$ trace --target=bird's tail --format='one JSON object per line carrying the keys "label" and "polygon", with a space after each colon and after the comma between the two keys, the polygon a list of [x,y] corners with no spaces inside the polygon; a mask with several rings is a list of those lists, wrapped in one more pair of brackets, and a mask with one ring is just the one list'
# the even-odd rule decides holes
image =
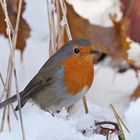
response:
{"label": "bird's tail", "polygon": [[10,104],[15,102],[17,99],[17,95],[15,95],[6,100],[0,103],[0,109]]}

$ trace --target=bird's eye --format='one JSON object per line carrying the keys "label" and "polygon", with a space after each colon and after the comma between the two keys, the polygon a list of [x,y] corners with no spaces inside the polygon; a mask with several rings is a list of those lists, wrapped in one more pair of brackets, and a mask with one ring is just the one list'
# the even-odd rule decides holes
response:
{"label": "bird's eye", "polygon": [[78,54],[80,52],[79,48],[74,48],[74,53]]}

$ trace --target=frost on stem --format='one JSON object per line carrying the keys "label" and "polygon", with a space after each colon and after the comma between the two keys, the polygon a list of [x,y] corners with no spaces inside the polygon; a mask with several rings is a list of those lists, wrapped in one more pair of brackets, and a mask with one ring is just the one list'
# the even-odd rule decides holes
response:
{"label": "frost on stem", "polygon": [[54,4],[52,4],[50,0],[48,0],[48,12],[51,13],[54,11],[56,10],[54,9],[56,9]]}
{"label": "frost on stem", "polygon": [[5,16],[5,20],[7,28],[6,26],[6,32],[8,36],[11,34],[11,27],[10,26],[8,13],[7,9],[7,5],[5,1],[2,2],[1,0],[1,5],[2,5]]}
{"label": "frost on stem", "polygon": [[61,22],[60,23],[60,24],[62,28],[66,25],[65,19],[63,15]]}

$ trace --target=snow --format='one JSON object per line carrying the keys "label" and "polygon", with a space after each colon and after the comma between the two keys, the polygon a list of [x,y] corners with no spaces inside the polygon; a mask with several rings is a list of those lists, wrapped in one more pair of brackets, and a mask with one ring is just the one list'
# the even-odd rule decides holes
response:
{"label": "snow", "polygon": [[118,20],[121,19],[122,15],[122,13],[120,9],[120,5],[119,0],[97,0],[99,1],[95,0],[66,0],[73,5],[76,12],[83,17],[87,19],[92,23],[97,24],[103,26],[109,26],[113,25],[110,19],[109,14],[116,15],[116,19]]}
{"label": "snow", "polygon": [[135,62],[133,63],[138,67],[140,67],[140,44],[129,39],[130,44],[130,48],[128,50],[128,59]]}
{"label": "snow", "polygon": [[[27,140],[84,140],[105,140],[104,136],[92,134],[92,130],[88,127],[92,125],[95,129],[94,120],[102,121],[104,120],[115,121],[114,115],[108,105],[112,103],[119,112],[123,118],[126,124],[130,130],[131,134],[127,134],[127,140],[138,140],[139,138],[140,128],[139,124],[140,113],[139,108],[140,104],[140,100],[134,101],[129,104],[129,96],[131,95],[138,83],[138,81],[133,70],[129,70],[123,74],[118,74],[111,68],[107,66],[102,67],[100,64],[95,67],[95,76],[94,81],[92,86],[87,94],[88,105],[90,113],[85,116],[83,104],[80,100],[73,108],[68,115],[65,109],[63,109],[62,112],[54,117],[49,113],[43,111],[31,102],[28,102],[25,106],[22,111],[25,130]],[[27,41],[27,45],[24,52],[23,57],[23,62],[21,62],[20,57],[20,53],[17,49],[15,56],[17,73],[18,77],[19,85],[19,89],[22,90],[28,83],[46,61],[49,55],[48,53],[49,45],[49,32],[47,12],[46,0],[42,0],[38,1],[30,0],[31,1],[26,0],[27,6],[25,11],[24,16],[28,23],[31,29],[31,37]],[[75,8],[78,13],[88,19],[90,22],[106,26],[111,26],[112,24],[108,16],[109,13],[117,13],[119,19],[121,16],[119,5],[119,0],[76,0],[78,1],[72,0],[70,1],[75,4]],[[18,140],[22,139],[20,126],[20,122],[16,120],[11,112],[11,118],[12,126],[10,134],[6,126],[3,133],[0,133],[0,139],[9,140]],[[8,60],[9,50],[8,42],[2,35],[0,38],[0,44],[1,48],[0,55],[0,71],[5,80]],[[83,135],[80,131],[84,129],[88,131],[87,135]],[[13,83],[12,91],[13,95],[15,92],[15,87]],[[0,110],[0,119],[1,121],[2,110]],[[132,48],[134,47],[138,48],[137,44],[134,44]],[[0,81],[0,89],[2,89],[2,85]],[[117,139],[114,135],[112,139]],[[0,95],[2,92],[0,90]],[[137,51],[134,52],[137,54]]]}
{"label": "snow", "polygon": [[[115,120],[110,116],[113,116],[112,112],[106,109],[93,105],[89,106],[91,107],[91,111],[89,114],[81,116],[80,107],[77,115],[71,116],[67,119],[69,120],[62,118],[63,114],[65,114],[65,111],[61,113],[61,115],[54,117],[49,113],[43,111],[35,105],[30,104],[32,103],[27,103],[26,107],[24,107],[22,111],[24,124],[26,136],[27,139],[32,140],[47,140],[74,140],[78,140],[76,139],[83,140],[88,140],[99,139],[99,138],[104,140],[104,137],[102,136],[93,135],[92,128],[90,132],[89,130],[89,126],[94,124],[94,120],[98,120],[98,121],[103,119],[108,120]],[[0,138],[2,138],[8,140],[17,140],[21,139],[21,135],[20,124],[12,115],[12,133],[9,133],[6,129],[1,135],[0,133]],[[87,136],[85,136],[79,131],[83,129],[87,129],[89,131]],[[107,117],[107,114],[109,114],[110,118]],[[104,114],[100,113],[104,111]]]}
{"label": "snow", "polygon": [[55,10],[55,5],[52,4],[51,1],[48,1],[48,6],[47,4],[48,8],[48,12],[51,13],[53,13],[51,12]]}
{"label": "snow", "polygon": [[130,138],[133,140],[139,140],[140,128],[140,124],[139,126],[140,122],[139,120],[140,118],[140,114],[139,109],[140,103],[140,99],[136,99],[138,100],[131,102],[129,108],[127,110],[125,115],[126,115],[127,122],[129,122],[128,125],[129,129],[131,133]]}

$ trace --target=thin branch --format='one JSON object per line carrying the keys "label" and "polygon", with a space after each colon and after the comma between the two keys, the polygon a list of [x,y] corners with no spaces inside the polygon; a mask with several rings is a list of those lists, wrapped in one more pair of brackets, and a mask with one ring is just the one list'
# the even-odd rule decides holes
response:
{"label": "thin branch", "polygon": [[18,86],[18,82],[15,68],[14,70],[14,74],[15,80],[16,90],[18,102],[18,106],[19,110],[20,121],[22,133],[23,140],[25,140],[25,133],[24,128],[22,115],[21,106],[21,102],[19,92]]}
{"label": "thin branch", "polygon": [[7,109],[8,112],[7,119],[9,131],[11,131],[11,126],[10,113],[10,106],[8,106],[8,111]]}
{"label": "thin branch", "polygon": [[[15,48],[16,48],[18,32],[20,19],[21,13],[22,4],[22,0],[19,0],[18,7],[18,9],[16,23],[14,31],[13,28],[11,25],[12,25],[9,18],[7,10],[6,0],[1,0],[1,5],[2,5],[5,16],[7,28],[6,32],[8,36],[9,40],[10,48],[10,53],[9,57],[8,68],[6,82],[6,88],[7,90],[6,99],[10,96],[11,92],[12,80],[12,76],[13,70],[15,70],[14,58],[15,54]],[[2,120],[1,130],[3,130],[4,126],[4,124],[6,109],[7,107],[5,107],[4,110]],[[8,105],[8,115],[7,117],[9,128],[10,130],[10,105]],[[22,128],[22,130],[23,140],[25,140],[25,135],[23,127]],[[22,120],[21,122],[21,126],[24,126],[23,125]],[[17,117],[15,111],[14,113],[17,119]],[[17,80],[16,82],[16,87],[17,85]],[[21,112],[20,114],[20,119],[21,117]],[[12,109],[14,112],[13,106]]]}
{"label": "thin branch", "polygon": [[50,35],[50,44],[49,53],[50,57],[52,55],[56,52],[56,38],[55,31],[54,16],[54,12],[53,11],[54,9],[50,9],[51,6],[51,8],[55,5],[54,4],[49,2],[49,0],[47,0],[47,5],[48,17],[49,25],[50,33],[49,31]]}
{"label": "thin branch", "polygon": [[67,20],[65,7],[64,6],[64,1],[60,0],[60,4],[62,11],[66,24],[66,29],[69,41],[70,40],[72,40],[72,35],[71,34],[69,25]]}
{"label": "thin branch", "polygon": [[[4,91],[8,91],[6,89],[6,85],[5,84],[2,76],[0,72],[0,78],[4,88]],[[3,92],[0,98],[0,103],[4,95],[4,92]]]}
{"label": "thin branch", "polygon": [[13,39],[13,49],[15,50],[17,42],[18,33],[20,20],[21,12],[23,0],[19,0],[18,8],[17,17],[15,29],[14,32],[15,30],[14,34]]}
{"label": "thin branch", "polygon": [[3,112],[1,124],[0,132],[2,132],[4,128],[4,125],[6,113],[6,109],[5,107]]}
{"label": "thin branch", "polygon": [[82,100],[84,105],[85,113],[87,114],[89,112],[88,108],[87,101],[85,96],[83,96]]}
{"label": "thin branch", "polygon": [[[111,109],[112,109],[115,116],[118,124],[120,128],[120,131],[118,131],[118,135],[119,139],[121,139],[126,140],[122,126],[123,125],[125,129],[129,132],[128,128],[126,126],[119,115],[116,111],[113,105],[111,103],[110,105]],[[121,124],[122,124],[122,125],[121,126]]]}
{"label": "thin branch", "polygon": [[110,106],[113,111],[117,117],[123,125],[124,126],[128,133],[130,133],[129,129],[127,127],[122,120],[120,116],[116,111],[113,105],[111,103]]}

